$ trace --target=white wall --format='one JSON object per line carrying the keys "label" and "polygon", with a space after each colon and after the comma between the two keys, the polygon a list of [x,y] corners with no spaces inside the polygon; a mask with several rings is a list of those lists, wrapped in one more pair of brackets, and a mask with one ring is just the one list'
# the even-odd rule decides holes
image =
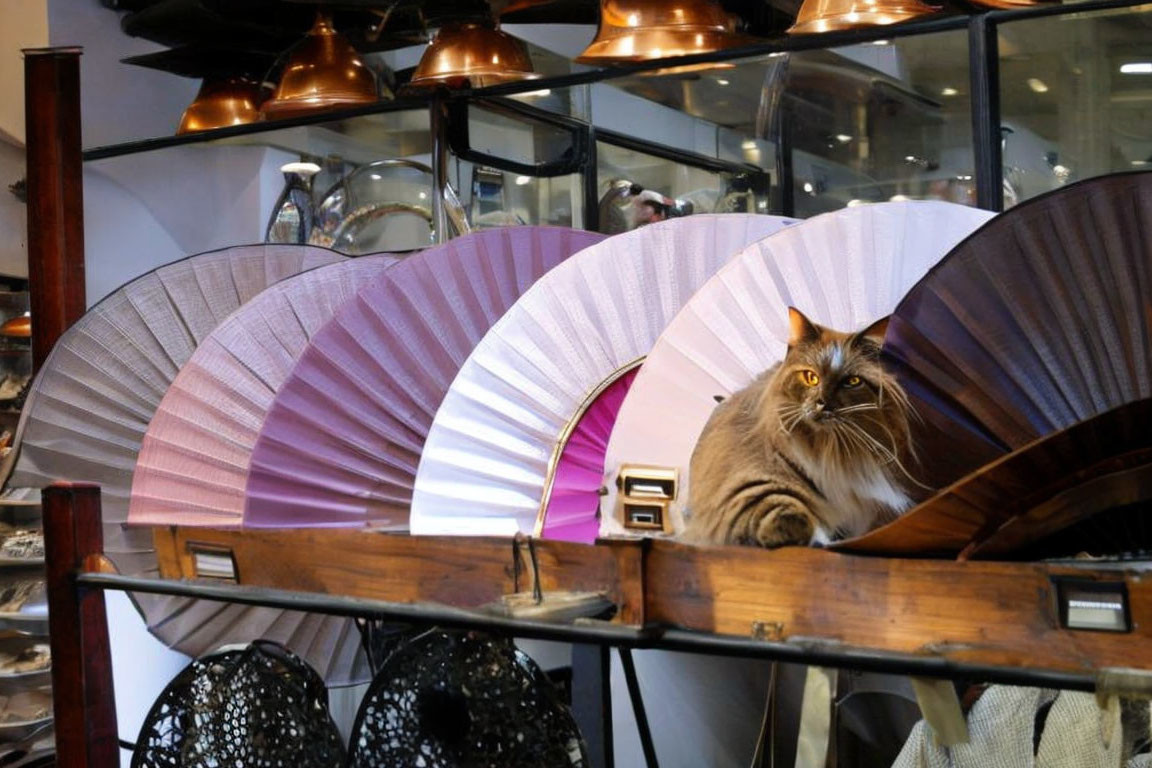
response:
{"label": "white wall", "polygon": [[26,159],[24,150],[4,141],[0,141],[0,275],[27,277],[28,272],[27,257],[27,207],[8,190],[9,185],[25,177]]}
{"label": "white wall", "polygon": [[46,0],[7,0],[3,5],[4,22],[0,27],[0,137],[20,146],[24,144],[25,128],[23,84],[24,80],[22,49],[48,46],[48,17]]}
{"label": "white wall", "polygon": [[49,41],[52,46],[84,46],[80,64],[84,148],[173,134],[184,109],[194,99],[199,82],[157,71],[119,63],[122,58],[156,51],[163,47],[144,40],[127,36],[121,31],[119,15],[103,6],[99,0],[48,0]]}

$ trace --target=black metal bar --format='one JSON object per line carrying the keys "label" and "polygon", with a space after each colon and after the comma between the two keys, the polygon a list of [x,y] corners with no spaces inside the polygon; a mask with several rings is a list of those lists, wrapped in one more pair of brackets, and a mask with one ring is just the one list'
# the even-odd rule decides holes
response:
{"label": "black metal bar", "polygon": [[[483,100],[478,102],[453,101],[449,103],[449,130],[447,136],[452,152],[460,159],[506,172],[538,178],[550,178],[578,173],[585,164],[588,151],[586,126],[582,123],[525,105],[508,106],[516,103],[492,100]],[[571,152],[567,157],[535,163],[525,163],[477,150],[471,146],[468,112],[474,106],[500,114],[506,114],[530,122],[536,122],[560,128],[568,133],[571,139]]]}
{"label": "black metal bar", "polygon": [[969,29],[969,42],[972,126],[974,151],[975,177],[978,208],[1000,212],[1003,208],[1003,177],[1000,124],[999,77],[999,56],[996,24],[983,14],[972,18]]}
{"label": "black metal bar", "polygon": [[950,679],[970,679],[997,683],[1095,691],[1096,679],[1092,672],[1075,673],[1024,667],[1010,667],[967,663],[936,656],[897,653],[826,644],[765,641],[749,637],[715,635],[687,630],[654,626],[639,628],[600,622],[561,624],[515,619],[441,605],[394,603],[318,593],[305,593],[248,586],[220,585],[85,572],[75,576],[80,587],[174,595],[332,615],[374,618],[501,632],[520,637],[635,648],[655,648],[764,659],[840,668]]}
{"label": "black metal bar", "polygon": [[635,138],[635,137],[609,130],[598,128],[596,132],[596,140],[605,143],[685,165],[716,173],[741,174],[760,173],[764,172],[759,167],[744,163],[737,163]]}
{"label": "black metal bar", "polygon": [[430,126],[432,142],[431,162],[432,176],[432,199],[431,203],[432,221],[437,244],[447,242],[449,225],[445,202],[445,192],[449,184],[448,178],[449,170],[449,139],[451,120],[448,103],[443,98],[435,98],[430,105]]}
{"label": "black metal bar", "polygon": [[599,174],[597,140],[597,130],[590,123],[586,128],[588,153],[586,159],[587,164],[583,172],[584,218],[582,229],[596,232],[600,231],[599,202]]}
{"label": "black metal bar", "polygon": [[572,649],[572,711],[588,749],[591,768],[612,768],[614,764],[614,745],[612,725],[610,661],[609,650],[606,646],[575,644]]}
{"label": "black metal bar", "polygon": [[781,116],[777,147],[779,176],[779,214],[785,216],[795,216],[795,189],[794,166],[793,122],[791,118],[791,110],[782,105],[783,112]]}
{"label": "black metal bar", "polygon": [[329,111],[298,117],[218,128],[194,133],[152,138],[90,148],[81,154],[84,162],[132,154],[159,150],[177,146],[202,143],[296,127],[339,121],[372,115],[403,111],[428,109],[433,99],[431,95],[360,107]]}
{"label": "black metal bar", "polygon": [[659,768],[658,761],[644,704],[642,692],[640,688],[631,649],[622,647],[617,649],[622,665],[639,737],[647,768]]}

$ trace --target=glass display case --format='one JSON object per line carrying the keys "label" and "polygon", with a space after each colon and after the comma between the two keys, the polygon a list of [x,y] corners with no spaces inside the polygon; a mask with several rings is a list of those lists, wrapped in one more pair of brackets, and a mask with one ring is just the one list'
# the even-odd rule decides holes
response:
{"label": "glass display case", "polygon": [[[933,198],[997,210],[1070,181],[1152,163],[1152,7],[1123,0],[1090,0],[1076,4],[1048,4],[968,15],[930,15],[901,25],[768,40],[748,48],[609,69],[588,69],[533,47],[545,77],[473,91],[425,93],[358,110],[92,149],[86,153],[88,170],[124,183],[150,162],[176,168],[182,198],[220,199],[220,186],[260,185],[255,199],[205,214],[264,224],[282,183],[279,167],[304,160],[318,166],[311,184],[321,242],[354,253],[386,247],[402,251],[477,228],[522,224],[552,224],[615,232],[663,217],[718,211],[761,211],[802,217],[870,201]],[[338,242],[331,234],[367,209],[372,211],[371,231],[357,243]],[[201,166],[189,172],[179,153],[186,153]],[[352,205],[340,195],[359,196]]]}

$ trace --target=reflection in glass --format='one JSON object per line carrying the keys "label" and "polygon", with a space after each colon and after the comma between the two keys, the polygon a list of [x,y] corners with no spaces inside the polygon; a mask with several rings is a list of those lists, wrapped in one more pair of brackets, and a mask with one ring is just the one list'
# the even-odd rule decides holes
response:
{"label": "reflection in glass", "polygon": [[473,229],[530,224],[561,226],[580,228],[583,224],[583,217],[580,211],[582,184],[580,176],[575,174],[552,177],[538,177],[519,174],[454,158],[450,168],[450,184],[461,191],[462,207],[467,213],[467,223]]}
{"label": "reflection in glass", "polygon": [[[380,251],[401,251],[427,247],[436,241],[432,212],[432,172],[428,166],[414,161],[397,159],[377,161],[360,167],[333,186],[324,196],[317,208],[310,242],[354,255]],[[449,216],[457,227],[464,226],[464,218],[454,195],[445,200]]]}
{"label": "reflection in glass", "polygon": [[1006,208],[1015,200],[1024,200],[1071,182],[1113,172],[1152,168],[1152,5],[1025,20],[999,24],[1000,80]]}
{"label": "reflection in glass", "polygon": [[[596,125],[631,133],[639,138],[754,166],[770,173],[774,184],[771,209],[804,217],[854,204],[895,199],[939,199],[974,205],[967,33],[959,30],[834,49],[781,53],[731,62],[731,66],[719,71],[620,77],[594,92],[592,117]],[[627,114],[630,126],[616,125],[617,114]],[[629,178],[625,172],[606,177],[602,167],[601,184],[616,176]],[[778,185],[790,178],[789,190]]]}
{"label": "reflection in glass", "polygon": [[312,179],[321,169],[319,165],[307,162],[294,162],[285,164],[281,167],[285,180],[285,186],[274,207],[266,232],[265,241],[271,243],[303,244],[308,242],[313,226]]}
{"label": "reflection in glass", "polygon": [[597,143],[597,170],[599,182],[599,231],[614,235],[656,221],[699,213],[726,212],[765,212],[767,208],[766,189],[758,198],[752,174],[739,171],[736,164],[730,172],[697,165],[686,152],[680,159],[672,159],[636,149],[601,141]]}

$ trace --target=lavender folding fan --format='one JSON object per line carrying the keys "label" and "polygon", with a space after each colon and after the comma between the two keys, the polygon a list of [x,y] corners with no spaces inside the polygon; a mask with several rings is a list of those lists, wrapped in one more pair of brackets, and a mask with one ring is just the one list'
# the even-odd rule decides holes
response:
{"label": "lavender folding fan", "polygon": [[232,315],[204,340],[175,378],[152,419],[140,451],[133,480],[128,520],[129,524],[238,526],[242,519],[249,461],[260,429],[276,395],[311,340],[346,302],[398,260],[394,256],[378,255],[349,260],[295,276],[268,289]]}
{"label": "lavender folding fan", "polygon": [[155,573],[150,530],[124,529],[133,470],[144,433],[167,388],[194,350],[227,316],[269,286],[299,272],[346,259],[334,251],[310,246],[257,245],[230,248],[189,257],[137,278],[100,301],[60,338],[32,385],[18,428],[19,457],[7,484],[20,487],[42,487],[58,479],[98,483],[102,487],[105,550],[123,572]]}
{"label": "lavender folding fan", "polygon": [[[605,399],[604,394],[646,356],[657,336],[689,297],[726,261],[749,244],[784,228],[795,220],[763,215],[729,214],[676,218],[619,235],[584,251],[537,282],[488,333],[468,358],[439,409],[421,457],[412,506],[413,533],[510,535],[556,528],[578,537],[594,523],[599,493],[586,483],[588,471],[602,472],[603,428],[596,446],[585,445],[583,471],[556,475],[562,457],[578,458],[567,449],[575,434],[582,440],[597,438],[590,422],[581,430],[591,408],[607,421],[613,421],[620,397]],[[570,478],[584,487],[561,487]]]}
{"label": "lavender folding fan", "polygon": [[471,350],[493,323],[542,275],[574,253],[603,239],[602,235],[554,227],[520,227],[476,232],[427,250],[395,266],[363,290],[314,337],[269,410],[252,455],[246,493],[244,526],[371,526],[406,529],[412,484],[426,432],[450,382]]}

